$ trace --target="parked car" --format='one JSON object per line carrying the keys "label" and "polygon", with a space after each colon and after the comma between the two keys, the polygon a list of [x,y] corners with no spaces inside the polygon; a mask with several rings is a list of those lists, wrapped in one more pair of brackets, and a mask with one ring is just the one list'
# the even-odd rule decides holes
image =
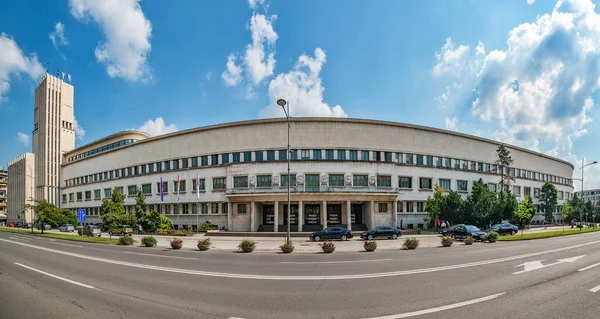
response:
{"label": "parked car", "polygon": [[504,235],[508,234],[513,235],[517,233],[518,231],[518,227],[509,223],[503,223],[501,224],[496,224],[491,227],[490,230],[496,232],[500,235]]}
{"label": "parked car", "polygon": [[31,224],[32,223],[28,223],[20,221],[21,222],[17,222],[17,224],[13,226],[17,228],[23,228],[28,229],[32,227]]}
{"label": "parked car", "polygon": [[88,225],[78,229],[78,234],[81,236],[88,236],[101,237],[101,232],[100,228],[97,227],[99,226],[92,225]]}
{"label": "parked car", "polygon": [[58,228],[60,232],[74,232],[74,226],[70,224],[63,224]]}
{"label": "parked car", "polygon": [[127,225],[117,225],[111,230],[109,230],[109,234],[112,236],[113,235],[127,235],[131,236],[133,233],[133,229],[131,226]]}
{"label": "parked car", "polygon": [[372,228],[372,229],[368,231],[362,232],[360,236],[361,238],[370,240],[376,238],[382,238],[397,239],[400,235],[401,237],[401,231],[398,229],[393,227],[387,226],[380,226],[378,227]]}
{"label": "parked car", "polygon": [[9,224],[8,222],[8,227],[15,227],[15,223],[14,222],[10,222]]}
{"label": "parked car", "polygon": [[460,239],[469,236],[473,237],[476,240],[481,240],[486,233],[486,232],[482,230],[475,226],[469,225],[459,224],[454,227],[449,229],[445,229],[442,233],[443,236],[450,236],[456,239]]}
{"label": "parked car", "polygon": [[42,226],[44,230],[51,230],[51,226],[47,223],[40,223],[39,225],[38,223],[37,229],[40,230],[42,229]]}
{"label": "parked car", "polygon": [[439,233],[442,234],[445,232],[451,231],[452,230],[456,227],[460,225],[461,224],[457,224],[446,228],[440,228]]}
{"label": "parked car", "polygon": [[309,239],[314,241],[327,240],[339,239],[345,241],[353,237],[352,231],[344,228],[338,227],[330,227],[324,229],[321,231],[314,232],[310,234]]}

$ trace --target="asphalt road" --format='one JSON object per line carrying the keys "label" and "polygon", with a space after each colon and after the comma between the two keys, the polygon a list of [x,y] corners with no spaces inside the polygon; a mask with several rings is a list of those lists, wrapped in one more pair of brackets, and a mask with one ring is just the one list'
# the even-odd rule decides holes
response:
{"label": "asphalt road", "polygon": [[0,318],[164,318],[173,317],[212,318],[412,318],[587,318],[600,318],[600,234],[594,233],[523,242],[503,242],[465,246],[458,242],[450,248],[425,248],[414,251],[348,252],[329,254],[292,254],[179,251],[161,248],[123,247],[55,240],[0,232]]}

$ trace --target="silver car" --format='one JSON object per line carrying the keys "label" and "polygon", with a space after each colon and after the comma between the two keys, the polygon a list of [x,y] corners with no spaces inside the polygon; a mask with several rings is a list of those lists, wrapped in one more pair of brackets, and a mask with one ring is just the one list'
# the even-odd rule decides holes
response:
{"label": "silver car", "polygon": [[74,232],[74,226],[70,224],[63,224],[58,228],[60,232]]}
{"label": "silver car", "polygon": [[86,236],[101,237],[101,230],[98,226],[92,225],[87,225],[82,228],[78,229],[78,234],[81,236]]}

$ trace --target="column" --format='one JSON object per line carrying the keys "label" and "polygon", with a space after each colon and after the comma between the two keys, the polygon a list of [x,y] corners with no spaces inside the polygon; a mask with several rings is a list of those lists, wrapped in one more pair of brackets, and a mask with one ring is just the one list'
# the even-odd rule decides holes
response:
{"label": "column", "polygon": [[233,231],[233,225],[232,214],[233,206],[232,202],[228,201],[227,204],[227,230],[229,231]]}
{"label": "column", "polygon": [[398,202],[397,200],[393,202],[393,215],[394,227],[397,228],[398,228],[398,213],[397,215],[398,208]]}
{"label": "column", "polygon": [[370,201],[370,220],[371,224],[369,228],[375,227],[375,203],[374,201]]}
{"label": "column", "polygon": [[253,232],[254,232],[256,228],[255,227],[255,220],[254,216],[255,212],[255,202],[251,202],[250,205],[250,231]]}
{"label": "column", "polygon": [[322,220],[323,228],[327,228],[327,204],[325,200],[324,201],[323,199],[321,208]]}
{"label": "column", "polygon": [[298,225],[298,232],[300,232],[302,231],[303,219],[303,205],[302,201],[298,201],[298,221],[297,219]]}
{"label": "column", "polygon": [[351,202],[349,199],[346,204],[346,213],[347,225],[347,229],[351,231],[352,229],[351,211]]}
{"label": "column", "polygon": [[278,225],[279,227],[278,221],[279,207],[279,203],[280,202],[276,201],[274,203],[274,232],[278,232]]}

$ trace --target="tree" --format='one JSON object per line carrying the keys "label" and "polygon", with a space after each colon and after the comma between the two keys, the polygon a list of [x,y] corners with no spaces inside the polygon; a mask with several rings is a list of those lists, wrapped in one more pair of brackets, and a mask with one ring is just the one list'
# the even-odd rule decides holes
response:
{"label": "tree", "polygon": [[565,200],[561,208],[562,221],[563,227],[563,233],[564,231],[565,222],[569,220],[570,219],[568,219],[571,208],[569,201],[567,200],[566,202]]}
{"label": "tree", "polygon": [[[510,167],[514,161],[511,156],[509,150],[502,143],[496,151],[497,153],[497,158],[495,163],[500,171],[501,178],[500,183],[499,182],[501,191],[505,191],[510,190],[511,183],[515,181],[515,177],[510,175]],[[505,174],[505,167],[507,172]]]}
{"label": "tree", "polygon": [[535,208],[533,204],[532,198],[527,194],[524,199],[518,204],[517,208],[514,212],[513,219],[517,221],[519,226],[523,232],[525,225],[529,224],[535,213]]}
{"label": "tree", "polygon": [[549,222],[554,221],[554,214],[558,201],[557,189],[554,185],[548,182],[545,182],[541,189],[540,194],[540,201],[541,207],[545,215],[545,219]]}
{"label": "tree", "polygon": [[154,232],[158,229],[172,229],[172,221],[165,216],[154,210],[149,211],[151,212],[145,212],[143,216],[140,218],[138,220],[145,230],[149,232]]}
{"label": "tree", "polygon": [[440,218],[440,209],[443,201],[444,195],[444,189],[436,184],[434,188],[434,192],[433,197],[429,196],[428,197],[424,210],[429,213],[428,228],[430,229],[434,227],[435,220]]}
{"label": "tree", "polygon": [[103,223],[103,228],[109,230],[120,224],[125,224],[130,220],[125,211],[124,202],[125,196],[118,188],[114,188],[110,199],[103,199],[102,204],[100,210],[100,217]]}
{"label": "tree", "polygon": [[498,195],[498,199],[496,208],[494,212],[495,214],[491,217],[493,223],[500,222],[504,220],[509,220],[513,217],[515,212],[518,208],[518,201],[515,195],[510,191],[501,191]]}
{"label": "tree", "polygon": [[594,212],[594,206],[592,202],[591,201],[587,201],[585,204],[585,221],[588,222],[590,216],[592,216]]}
{"label": "tree", "polygon": [[[34,210],[35,219],[32,223],[32,227],[41,223],[45,223],[50,225],[51,227],[56,228],[63,224],[70,224],[77,225],[77,218],[74,213],[67,209],[59,209],[53,204],[46,201],[47,200],[35,200],[34,205],[28,204],[24,205],[23,211],[30,209]],[[44,230],[42,226],[42,234]]]}
{"label": "tree", "polygon": [[497,202],[496,194],[488,189],[481,179],[474,182],[471,193],[467,198],[464,204],[465,219],[464,223],[472,224],[487,228],[493,219],[493,215],[496,208]]}
{"label": "tree", "polygon": [[145,197],[141,189],[138,189],[138,192],[136,197],[135,214],[136,219],[139,219],[144,216],[144,215],[147,211],[147,206],[145,202]]}
{"label": "tree", "polygon": [[465,216],[463,210],[464,201],[460,194],[459,195],[456,191],[450,190],[446,196],[444,196],[440,206],[440,215],[442,219],[450,221],[452,224],[461,223],[465,222]]}

